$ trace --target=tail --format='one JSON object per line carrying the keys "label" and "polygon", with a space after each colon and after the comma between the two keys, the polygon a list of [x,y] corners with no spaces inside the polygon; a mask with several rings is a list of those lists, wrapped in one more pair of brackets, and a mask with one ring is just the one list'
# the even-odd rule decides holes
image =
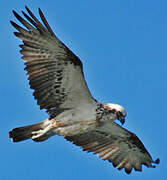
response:
{"label": "tail", "polygon": [[36,141],[37,142],[43,141],[47,139],[53,135],[53,134],[48,131],[52,128],[50,128],[50,120],[48,119],[45,120],[39,123],[27,126],[15,128],[9,132],[9,138],[13,138],[12,139],[13,142],[17,142],[25,140],[32,138],[32,140]]}

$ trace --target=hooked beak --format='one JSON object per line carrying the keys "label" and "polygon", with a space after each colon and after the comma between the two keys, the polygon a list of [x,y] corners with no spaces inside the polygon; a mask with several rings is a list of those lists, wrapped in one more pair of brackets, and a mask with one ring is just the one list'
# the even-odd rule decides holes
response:
{"label": "hooked beak", "polygon": [[122,126],[125,122],[125,116],[119,111],[115,114],[117,115],[117,119],[121,122]]}
{"label": "hooked beak", "polygon": [[123,117],[119,117],[119,119],[122,125],[125,123],[125,118]]}

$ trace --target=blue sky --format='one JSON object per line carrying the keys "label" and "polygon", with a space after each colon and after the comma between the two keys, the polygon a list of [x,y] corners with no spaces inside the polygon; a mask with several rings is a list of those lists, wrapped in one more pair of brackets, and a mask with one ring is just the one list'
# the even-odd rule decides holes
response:
{"label": "blue sky", "polygon": [[[129,0],[125,1],[121,0],[91,1],[87,0],[81,1],[52,0],[48,1],[32,0],[27,1],[23,0],[11,1],[7,0],[1,3],[0,20],[1,18],[0,69],[0,81],[1,85],[0,92],[1,106],[0,110],[1,114],[0,139],[1,144],[0,153],[0,179],[5,180],[13,179],[22,180],[43,180],[90,179],[115,179],[119,180],[126,179],[140,179],[144,180],[165,179],[166,175],[167,147],[166,135],[167,117],[167,94],[167,13],[166,9],[167,5],[167,1],[163,0],[159,1],[155,0]],[[140,138],[155,160],[158,156],[162,162],[154,169],[150,169],[143,167],[143,173],[133,172],[129,175],[112,167],[110,163],[101,160],[90,153],[82,152],[81,149],[64,140],[62,137],[56,136],[42,143],[36,143],[30,140],[19,143],[12,143],[8,137],[8,131],[13,128],[38,122],[48,117],[44,111],[40,111],[32,95],[32,91],[29,87],[26,74],[23,63],[20,59],[19,48],[20,41],[13,34],[14,28],[10,25],[9,21],[15,19],[12,13],[13,8],[18,12],[24,9],[25,4],[37,15],[37,8],[40,7],[43,11],[56,35],[81,59],[84,65],[84,70],[88,85],[94,97],[104,103],[113,102],[121,104],[125,107],[128,113],[124,127],[133,132]]]}

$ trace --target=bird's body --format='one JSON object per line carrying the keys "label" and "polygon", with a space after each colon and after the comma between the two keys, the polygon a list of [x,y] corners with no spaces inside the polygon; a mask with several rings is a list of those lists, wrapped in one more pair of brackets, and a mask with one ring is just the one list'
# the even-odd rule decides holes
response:
{"label": "bird's body", "polygon": [[[101,125],[109,121],[111,123],[112,123],[117,119],[117,115],[112,113],[113,111],[113,107],[120,107],[122,106],[116,104],[112,104],[112,108],[110,108],[107,104],[107,106],[100,103],[94,100],[94,103],[88,105],[84,107],[76,106],[76,108],[71,108],[64,111],[58,114],[56,117],[47,119],[42,122],[42,124],[37,122],[36,127],[40,127],[36,129],[31,131],[31,138],[35,141],[41,141],[45,140],[53,135],[58,134],[58,135],[67,136],[72,136],[88,132],[97,129],[97,128],[103,126]],[[12,137],[15,142],[20,141],[20,136],[15,138],[14,136]],[[14,130],[18,131],[19,129],[18,127],[11,132],[15,132]],[[31,127],[31,124],[30,126],[26,126],[26,128]]]}
{"label": "bird's body", "polygon": [[26,29],[23,28],[12,21],[11,24],[19,31],[14,33],[18,38],[22,40],[23,45],[20,45],[21,49],[22,59],[26,61],[25,63],[30,86],[34,91],[33,95],[41,109],[46,109],[49,115],[49,118],[39,123],[22,127],[16,128],[9,132],[9,135],[15,143],[24,140],[31,139],[38,142],[43,141],[54,135],[62,135],[68,140],[79,146],[84,150],[98,154],[98,156],[104,160],[107,160],[120,170],[124,168],[127,173],[130,173],[133,168],[138,171],[142,169],[141,165],[143,164],[149,167],[156,167],[151,163],[159,163],[159,159],[154,161],[142,143],[136,135],[125,129],[113,121],[118,120],[123,124],[124,124],[126,113],[125,109],[120,105],[116,104],[103,104],[94,99],[91,94],[86,83],[83,72],[83,65],[79,58],[59,40],[53,32],[46,20],[41,10],[39,8],[39,13],[42,20],[43,24],[36,18],[30,10],[26,6],[29,16],[24,12],[22,12],[27,21],[24,19],[14,11],[13,12],[17,19],[24,25]]}
{"label": "bird's body", "polygon": [[[97,123],[97,119],[96,107],[96,103],[94,103],[94,107],[89,107],[89,112],[88,109],[86,107],[81,109],[71,109],[64,111],[58,115],[54,118],[45,120],[45,121],[50,127],[49,131],[54,135],[54,134],[58,134],[64,136],[72,136],[78,134],[79,134],[90,131],[94,129],[98,126]],[[32,136],[33,139],[36,136]]]}

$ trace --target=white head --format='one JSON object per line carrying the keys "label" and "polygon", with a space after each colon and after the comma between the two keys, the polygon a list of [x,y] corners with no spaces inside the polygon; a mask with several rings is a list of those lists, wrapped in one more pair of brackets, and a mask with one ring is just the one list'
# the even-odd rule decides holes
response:
{"label": "white head", "polygon": [[110,111],[114,114],[115,114],[115,119],[121,120],[120,121],[123,125],[125,121],[125,118],[127,114],[124,108],[125,107],[120,106],[122,105],[107,103],[109,104],[105,104],[104,107],[106,109]]}

